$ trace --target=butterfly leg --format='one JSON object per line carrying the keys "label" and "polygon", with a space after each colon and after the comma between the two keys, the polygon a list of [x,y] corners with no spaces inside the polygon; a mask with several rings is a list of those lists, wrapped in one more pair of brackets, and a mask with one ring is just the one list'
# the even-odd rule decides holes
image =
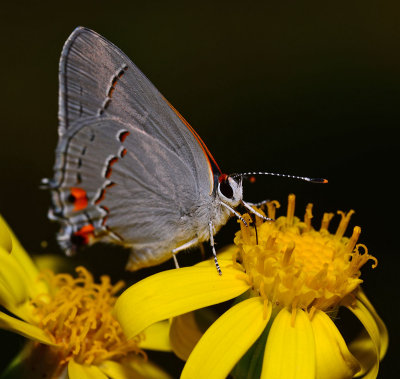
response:
{"label": "butterfly leg", "polygon": [[214,228],[212,223],[210,220],[209,225],[210,239],[210,243],[212,250],[214,258],[214,261],[219,275],[222,275],[222,272],[219,265],[217,257],[215,248],[213,234],[214,236]]}
{"label": "butterfly leg", "polygon": [[196,245],[198,242],[198,238],[194,238],[186,243],[172,250],[172,256],[174,260],[175,266],[177,268],[179,268],[179,264],[177,260],[176,255],[179,251],[185,250],[192,246]]}
{"label": "butterfly leg", "polygon": [[223,202],[221,201],[218,203],[223,206],[229,210],[231,212],[239,219],[243,222],[245,226],[249,226],[248,225],[247,223],[240,214],[231,207]]}
{"label": "butterfly leg", "polygon": [[267,200],[269,199],[265,200],[255,203],[247,202],[246,202],[248,205],[253,206],[259,207],[271,201],[272,200]]}
{"label": "butterfly leg", "polygon": [[262,219],[268,221],[273,221],[272,219],[264,216],[257,211],[252,208],[253,203],[248,203],[242,200],[242,203],[249,211],[257,216]]}
{"label": "butterfly leg", "polygon": [[180,268],[177,258],[175,253],[172,253],[173,261],[174,259],[175,268],[178,269]]}

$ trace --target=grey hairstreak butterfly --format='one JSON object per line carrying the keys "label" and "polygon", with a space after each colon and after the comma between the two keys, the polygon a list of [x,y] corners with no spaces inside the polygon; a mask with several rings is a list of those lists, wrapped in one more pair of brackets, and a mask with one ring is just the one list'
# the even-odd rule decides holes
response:
{"label": "grey hairstreak butterfly", "polygon": [[[80,27],[71,34],[63,47],[59,70],[59,140],[57,146],[53,180],[44,179],[43,183],[52,190],[52,204],[48,217],[61,223],[58,239],[60,245],[69,255],[78,248],[99,241],[119,243],[132,249],[127,268],[133,270],[158,264],[170,258],[179,251],[209,240],[211,244],[217,268],[220,274],[212,237],[227,221],[231,215],[241,216],[234,210],[240,203],[254,213],[250,205],[243,201],[242,180],[243,174],[231,175],[223,174],[204,143],[194,130],[122,51],[94,31]],[[309,181],[320,181],[307,178],[300,178]]]}

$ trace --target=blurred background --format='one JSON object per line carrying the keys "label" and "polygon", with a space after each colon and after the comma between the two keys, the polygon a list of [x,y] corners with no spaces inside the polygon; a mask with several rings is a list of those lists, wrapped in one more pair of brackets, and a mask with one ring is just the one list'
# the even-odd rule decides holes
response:
{"label": "blurred background", "polygon": [[[257,179],[255,184],[245,184],[245,200],[277,199],[285,205],[288,193],[297,194],[297,214],[303,217],[305,204],[313,201],[316,224],[324,211],[355,210],[351,226],[359,225],[362,229],[360,240],[380,262],[374,271],[368,262],[362,270],[367,294],[388,326],[391,339],[388,355],[381,364],[380,378],[391,378],[397,372],[393,358],[398,351],[399,315],[398,294],[399,244],[395,238],[399,235],[398,192],[400,69],[399,1],[375,1],[295,2],[287,1],[217,2],[135,1],[95,2],[71,0],[67,2],[9,2],[2,4],[0,30],[1,45],[0,211],[31,254],[62,253],[55,242],[57,227],[46,218],[51,196],[38,188],[42,177],[51,177],[57,136],[58,60],[64,42],[75,27],[81,25],[94,29],[121,48],[192,125],[207,144],[223,171],[228,173],[255,170],[329,178],[329,185],[319,185],[271,177]],[[124,277],[130,283],[160,269],[121,274],[127,255],[124,250],[96,245],[73,258],[74,263],[83,263],[98,274],[111,274],[114,280]],[[23,340],[1,330],[1,370],[22,346]],[[237,224],[232,220],[216,237],[218,245],[222,246],[232,240]],[[179,372],[180,362],[176,360],[165,363],[175,374]],[[190,255],[183,253],[180,258],[184,264],[190,261]],[[172,262],[167,262],[161,269],[174,267]]]}

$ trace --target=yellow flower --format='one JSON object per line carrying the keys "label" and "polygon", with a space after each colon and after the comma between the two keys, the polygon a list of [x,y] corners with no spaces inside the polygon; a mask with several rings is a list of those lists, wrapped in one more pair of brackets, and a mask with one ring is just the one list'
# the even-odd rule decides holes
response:
{"label": "yellow flower", "polygon": [[[116,316],[129,339],[154,322],[185,314],[180,322],[174,322],[171,331],[172,343],[180,357],[188,357],[181,378],[225,378],[239,361],[233,374],[241,378],[240,370],[244,370],[247,377],[276,378],[348,378],[363,375],[367,378],[376,378],[379,364],[387,349],[388,337],[386,327],[361,289],[360,268],[370,259],[375,267],[377,262],[357,240],[360,234],[360,228],[355,226],[352,237],[343,237],[353,210],[348,213],[338,212],[342,218],[335,234],[328,233],[328,227],[333,214],[325,214],[320,229],[316,230],[311,226],[312,204],[308,205],[303,222],[294,216],[295,196],[290,194],[286,217],[279,217],[275,222],[265,222],[256,218],[256,227],[245,227],[243,223],[235,239],[236,246],[230,247],[218,256],[223,275],[217,275],[212,261],[202,262],[196,266],[163,272],[145,279],[126,290],[120,297],[115,306]],[[192,323],[186,313],[237,297],[235,304],[211,325],[190,353],[193,342],[184,342],[183,333],[176,329]],[[357,340],[348,347],[332,319],[340,306],[346,307],[359,319],[365,329],[367,336]],[[278,202],[269,202],[268,207],[268,216],[273,219]],[[250,216],[245,215],[246,220],[250,223]],[[189,341],[194,336],[189,333]]]}
{"label": "yellow flower", "polygon": [[27,344],[25,348],[11,365],[5,375],[16,376],[16,366],[18,366],[18,376],[33,377],[40,372],[45,373],[47,378],[66,377],[67,371],[69,379],[100,378],[170,378],[162,370],[147,360],[143,348],[165,351],[171,350],[168,339],[169,322],[163,322],[155,324],[128,341],[124,335],[118,322],[111,313],[117,298],[116,294],[124,285],[122,281],[112,285],[108,276],[103,276],[100,283],[95,283],[91,274],[84,267],[77,267],[77,278],[67,274],[54,274],[50,269],[41,273],[0,216],[0,303],[9,313],[0,312],[0,327],[22,335],[33,341]]}

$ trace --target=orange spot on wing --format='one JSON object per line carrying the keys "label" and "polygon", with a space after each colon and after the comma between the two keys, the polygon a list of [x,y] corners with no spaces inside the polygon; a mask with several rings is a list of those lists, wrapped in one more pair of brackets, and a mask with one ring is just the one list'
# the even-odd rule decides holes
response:
{"label": "orange spot on wing", "polygon": [[129,137],[130,132],[126,131],[124,132],[123,132],[119,135],[119,139],[121,143],[124,142],[127,137],[128,135]]}
{"label": "orange spot on wing", "polygon": [[94,231],[95,229],[93,225],[91,224],[87,224],[82,227],[77,231],[73,234],[75,238],[78,237],[81,241],[80,243],[85,245],[89,244],[91,239],[94,238]]}
{"label": "orange spot on wing", "polygon": [[70,190],[70,198],[74,205],[74,211],[78,211],[86,208],[88,204],[88,200],[86,191],[83,189],[79,187],[71,187]]}
{"label": "orange spot on wing", "polygon": [[103,199],[104,201],[105,195],[105,189],[102,189],[100,195],[96,201],[95,202],[96,205],[102,201]]}
{"label": "orange spot on wing", "polygon": [[108,178],[111,176],[112,170],[112,165],[116,163],[117,162],[119,158],[117,157],[113,157],[113,159],[112,157],[108,163],[108,165],[106,170],[105,177]]}
{"label": "orange spot on wing", "polygon": [[116,185],[116,183],[115,182],[111,182],[107,184],[106,187],[107,189],[112,187]]}
{"label": "orange spot on wing", "polygon": [[92,224],[88,224],[86,225],[85,225],[81,228],[80,228],[78,232],[83,233],[92,233],[94,230],[95,229],[93,225]]}
{"label": "orange spot on wing", "polygon": [[[113,182],[109,182],[111,183],[105,184],[107,185],[103,188],[102,189],[99,196],[98,197],[95,201],[94,203],[97,205],[98,204],[105,199],[106,190],[117,184]],[[104,209],[108,212],[109,212],[108,208],[103,206],[103,210]]]}
{"label": "orange spot on wing", "polygon": [[115,87],[113,84],[109,91],[108,96],[110,98],[111,98],[115,89]]}
{"label": "orange spot on wing", "polygon": [[108,213],[103,217],[102,224],[104,227],[105,225],[107,220],[109,216],[108,217],[109,212],[109,208],[106,206],[101,206],[102,209]]}

